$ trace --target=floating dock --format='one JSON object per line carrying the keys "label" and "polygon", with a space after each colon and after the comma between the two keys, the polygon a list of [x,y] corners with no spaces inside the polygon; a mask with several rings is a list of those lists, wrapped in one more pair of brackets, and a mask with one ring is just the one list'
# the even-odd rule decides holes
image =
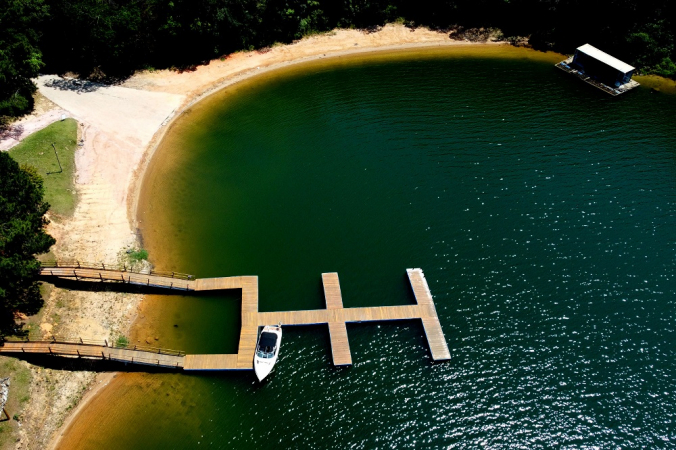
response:
{"label": "floating dock", "polygon": [[119,282],[191,291],[207,291],[237,289],[242,289],[241,330],[237,354],[195,354],[187,355],[178,351],[152,348],[126,347],[120,348],[104,343],[59,340],[31,342],[25,341],[6,342],[0,348],[0,353],[37,353],[103,359],[196,371],[253,370],[253,357],[260,327],[279,323],[283,325],[304,325],[327,324],[329,329],[333,363],[337,366],[350,366],[352,362],[346,323],[361,322],[420,319],[430,348],[432,359],[436,361],[450,360],[450,353],[437,314],[429,287],[421,269],[406,269],[416,301],[416,305],[344,308],[338,273],[322,273],[326,309],[271,312],[258,312],[258,276],[250,276],[198,279],[182,274],[178,279],[172,271],[171,276],[148,273],[144,274],[128,272],[119,268],[73,267],[42,267],[41,276],[105,282]]}
{"label": "floating dock", "polygon": [[573,67],[573,57],[571,57],[554,65],[556,67],[607,93],[613,96],[617,96],[628,91],[640,86],[640,84],[634,80],[632,80],[616,88],[607,85],[595,79],[584,72]]}
{"label": "floating dock", "polygon": [[421,269],[408,269],[407,273],[418,305],[353,308],[344,308],[338,275],[337,273],[326,273],[322,275],[326,305],[326,309],[272,312],[258,312],[258,290],[257,277],[239,277],[242,281],[242,325],[237,358],[219,359],[212,355],[187,355],[184,370],[253,370],[253,355],[257,340],[259,327],[281,323],[283,325],[305,325],[328,324],[334,365],[340,366],[351,365],[352,361],[346,323],[351,322],[385,321],[392,320],[421,319],[430,348],[432,357],[436,361],[450,360],[450,353],[446,343],[427,282]]}

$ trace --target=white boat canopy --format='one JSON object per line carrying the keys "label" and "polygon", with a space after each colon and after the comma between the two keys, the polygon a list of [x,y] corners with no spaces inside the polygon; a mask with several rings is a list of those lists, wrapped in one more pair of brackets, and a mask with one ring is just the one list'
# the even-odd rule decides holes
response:
{"label": "white boat canopy", "polygon": [[635,69],[634,67],[604,52],[589,44],[585,44],[577,48],[577,50],[604,63],[605,64],[623,73],[627,73]]}

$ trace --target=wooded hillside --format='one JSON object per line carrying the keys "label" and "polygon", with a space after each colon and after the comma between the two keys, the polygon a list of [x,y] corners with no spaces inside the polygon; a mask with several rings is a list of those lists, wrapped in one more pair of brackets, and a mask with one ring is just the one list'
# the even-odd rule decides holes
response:
{"label": "wooded hillside", "polygon": [[31,84],[28,80],[40,71],[53,73],[74,72],[81,75],[108,78],[125,77],[137,69],[191,66],[237,50],[260,48],[279,42],[290,42],[306,35],[339,27],[371,28],[390,22],[402,22],[412,27],[423,26],[448,32],[460,26],[466,28],[497,28],[506,36],[527,36],[531,45],[539,49],[554,49],[568,54],[577,46],[588,42],[634,65],[644,71],[676,78],[674,38],[676,31],[676,2],[667,0],[357,0],[0,0],[0,115],[15,115],[31,109]]}

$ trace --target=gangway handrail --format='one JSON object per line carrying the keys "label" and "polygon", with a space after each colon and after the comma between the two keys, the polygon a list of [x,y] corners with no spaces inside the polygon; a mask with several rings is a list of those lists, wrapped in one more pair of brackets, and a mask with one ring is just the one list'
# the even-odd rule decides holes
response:
{"label": "gangway handrail", "polygon": [[172,356],[177,356],[181,357],[187,355],[184,351],[157,347],[141,346],[129,344],[122,344],[115,342],[108,342],[106,338],[97,340],[78,338],[60,338],[52,337],[52,339],[48,339],[32,340],[27,337],[23,338],[3,339],[0,342],[0,347],[6,342],[23,343],[62,344],[90,346],[94,346],[121,349]]}
{"label": "gangway handrail", "polygon": [[121,264],[117,263],[110,264],[104,263],[97,263],[74,261],[46,261],[40,263],[41,268],[61,268],[84,269],[109,271],[124,272],[169,278],[173,278],[187,280],[196,280],[194,275],[177,272],[160,271],[156,271],[152,269],[141,269],[126,265],[125,263]]}

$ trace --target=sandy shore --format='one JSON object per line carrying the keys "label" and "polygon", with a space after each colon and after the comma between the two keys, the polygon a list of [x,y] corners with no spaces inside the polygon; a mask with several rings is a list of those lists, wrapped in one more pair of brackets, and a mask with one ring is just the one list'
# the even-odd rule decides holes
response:
{"label": "sandy shore", "polygon": [[[84,145],[76,153],[76,184],[80,200],[71,219],[50,224],[49,231],[57,240],[54,252],[57,258],[97,262],[115,262],[126,249],[139,245],[135,222],[138,193],[143,173],[170,122],[193,104],[216,90],[258,74],[291,64],[322,58],[378,50],[439,46],[473,45],[469,42],[451,40],[448,35],[423,29],[411,30],[402,26],[390,25],[378,32],[368,34],[355,30],[341,30],[305,39],[293,44],[275,47],[266,52],[242,52],[197,68],[194,72],[155,71],[136,74],[120,86],[104,86],[88,83],[81,84],[53,76],[41,76],[37,81],[40,93],[55,105],[31,120],[39,126],[65,113],[79,121]],[[59,439],[87,400],[110,381],[114,374],[97,374],[84,371],[73,372],[32,367],[33,377],[30,399],[23,415],[17,449],[57,448]],[[137,294],[106,292],[82,292],[53,289],[45,307],[40,328],[45,335],[106,339],[112,340],[121,335],[127,335],[144,297]]]}

